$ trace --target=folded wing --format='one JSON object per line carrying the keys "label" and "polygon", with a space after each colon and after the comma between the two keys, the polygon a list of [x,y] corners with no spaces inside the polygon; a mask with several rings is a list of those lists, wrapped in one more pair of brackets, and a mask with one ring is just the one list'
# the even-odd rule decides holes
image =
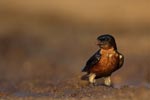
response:
{"label": "folded wing", "polygon": [[119,68],[122,67],[122,66],[124,62],[124,56],[123,55],[119,53]]}
{"label": "folded wing", "polygon": [[118,51],[119,57],[119,61],[118,65],[114,71],[115,71],[121,68],[124,63],[124,56],[120,53]]}
{"label": "folded wing", "polygon": [[101,55],[100,54],[100,50],[98,50],[86,63],[85,67],[82,69],[82,72],[89,72],[89,68],[90,69],[96,64],[99,62]]}

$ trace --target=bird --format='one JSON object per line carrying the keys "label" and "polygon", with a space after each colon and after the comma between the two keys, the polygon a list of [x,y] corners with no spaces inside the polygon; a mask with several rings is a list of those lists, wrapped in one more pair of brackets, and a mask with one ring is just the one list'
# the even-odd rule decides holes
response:
{"label": "bird", "polygon": [[119,52],[118,52],[116,43],[115,39],[112,35],[108,34],[104,34],[97,37],[97,41],[96,45],[97,44],[99,48],[97,52],[96,50],[96,53],[89,58],[86,63],[82,70],[82,72],[86,72],[86,74],[82,76],[82,78],[86,76],[88,79],[89,83],[91,83],[93,85],[97,84],[96,83],[96,79],[103,78],[104,80],[104,85],[107,86],[112,86],[111,76],[113,72],[117,71],[119,69],[123,66],[124,60],[124,55]]}

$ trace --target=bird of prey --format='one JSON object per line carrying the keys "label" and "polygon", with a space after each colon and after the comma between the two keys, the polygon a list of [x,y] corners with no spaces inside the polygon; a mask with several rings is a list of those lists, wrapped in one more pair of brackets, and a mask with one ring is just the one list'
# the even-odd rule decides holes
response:
{"label": "bird of prey", "polygon": [[124,62],[124,56],[120,53],[117,51],[117,46],[115,40],[115,39],[112,35],[106,34],[102,35],[97,38],[97,45],[98,45],[100,49],[87,61],[85,66],[82,70],[82,72],[87,72],[86,76],[87,76],[90,83],[94,85],[95,85],[96,80],[94,79],[102,78],[103,76],[104,80],[104,85],[109,86],[111,86],[112,85],[110,77],[112,73],[119,69],[120,68],[121,68]]}

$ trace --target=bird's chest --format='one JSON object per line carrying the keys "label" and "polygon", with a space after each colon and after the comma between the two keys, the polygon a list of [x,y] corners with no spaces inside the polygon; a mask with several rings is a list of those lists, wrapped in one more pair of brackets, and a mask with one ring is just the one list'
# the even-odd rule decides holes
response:
{"label": "bird's chest", "polygon": [[101,55],[101,59],[100,60],[93,68],[93,72],[100,73],[110,73],[117,67],[118,61],[119,58],[117,53],[105,53]]}
{"label": "bird's chest", "polygon": [[113,53],[115,54],[110,54],[112,53],[108,54],[110,53],[106,54],[105,54],[101,56],[101,60],[98,62],[97,66],[101,68],[101,70],[105,70],[114,68],[118,61],[118,57],[117,54]]}

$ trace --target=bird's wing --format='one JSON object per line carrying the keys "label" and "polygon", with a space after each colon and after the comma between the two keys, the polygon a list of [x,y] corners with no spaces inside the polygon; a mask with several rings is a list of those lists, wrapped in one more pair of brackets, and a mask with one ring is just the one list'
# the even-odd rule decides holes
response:
{"label": "bird's wing", "polygon": [[98,50],[86,63],[85,67],[82,69],[82,72],[88,72],[91,67],[92,67],[99,62],[101,55],[100,54],[100,50]]}
{"label": "bird's wing", "polygon": [[118,70],[121,66],[122,68],[122,66],[124,62],[124,57],[120,52],[119,55],[119,63]]}

